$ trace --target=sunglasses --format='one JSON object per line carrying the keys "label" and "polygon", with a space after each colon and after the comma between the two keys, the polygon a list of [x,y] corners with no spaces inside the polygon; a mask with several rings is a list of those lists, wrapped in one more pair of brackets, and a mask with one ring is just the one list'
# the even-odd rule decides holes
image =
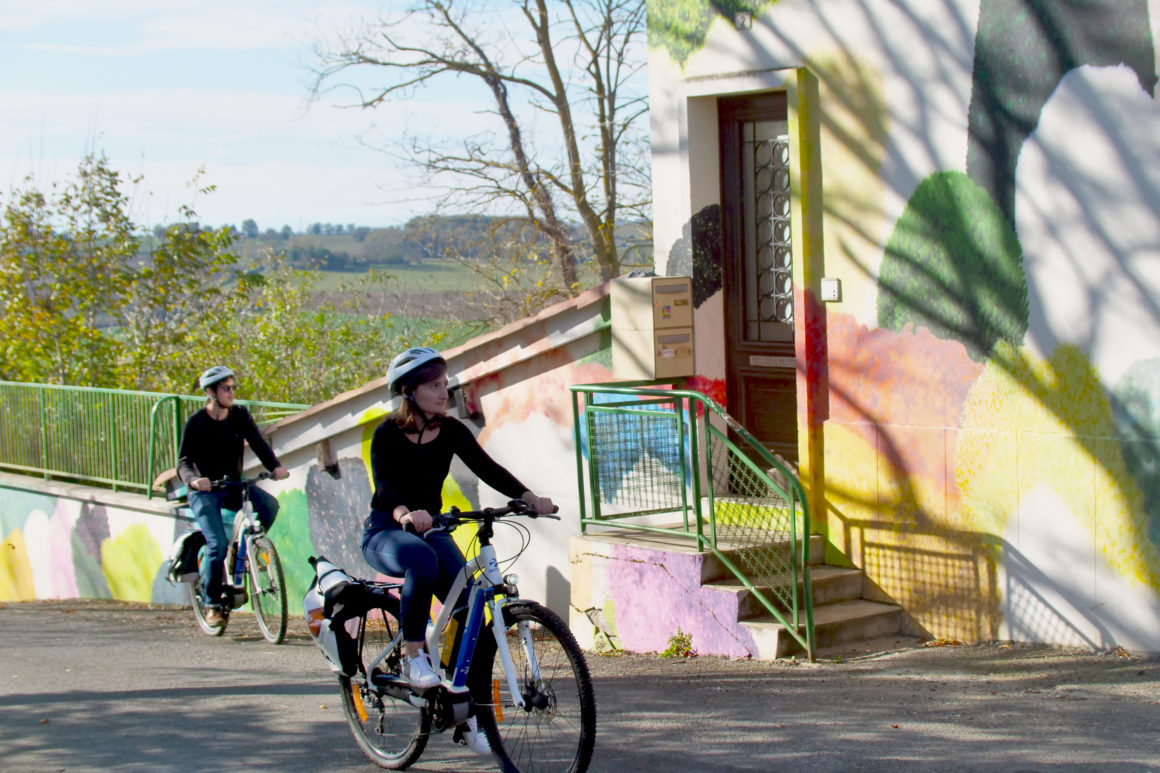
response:
{"label": "sunglasses", "polygon": [[236,384],[232,385],[220,385],[215,388],[218,390],[230,392],[236,392],[237,386]]}

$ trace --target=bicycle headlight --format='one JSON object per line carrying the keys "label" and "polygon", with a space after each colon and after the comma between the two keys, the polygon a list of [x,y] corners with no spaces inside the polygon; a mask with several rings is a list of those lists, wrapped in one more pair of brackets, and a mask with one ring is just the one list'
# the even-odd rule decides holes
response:
{"label": "bicycle headlight", "polygon": [[510,573],[503,576],[504,590],[504,594],[508,596],[518,596],[518,588],[519,578],[517,574],[513,573]]}

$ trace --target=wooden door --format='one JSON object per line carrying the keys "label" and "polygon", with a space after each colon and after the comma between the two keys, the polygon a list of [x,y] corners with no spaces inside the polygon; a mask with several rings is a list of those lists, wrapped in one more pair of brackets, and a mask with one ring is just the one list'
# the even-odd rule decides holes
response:
{"label": "wooden door", "polygon": [[794,331],[794,298],[790,216],[790,156],[785,92],[720,99],[718,106],[722,180],[722,229],[724,308],[727,346],[726,363],[727,408],[762,444],[796,465],[798,458],[796,374]]}

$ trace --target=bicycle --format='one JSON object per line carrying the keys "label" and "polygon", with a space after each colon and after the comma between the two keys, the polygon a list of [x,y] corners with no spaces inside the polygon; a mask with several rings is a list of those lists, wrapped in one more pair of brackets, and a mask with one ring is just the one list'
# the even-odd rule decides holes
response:
{"label": "bicycle", "polygon": [[[494,524],[509,516],[538,517],[523,501],[513,500],[508,506],[477,511],[452,511],[433,517],[433,530],[451,531],[466,522],[476,522],[479,552],[457,577],[436,620],[428,628],[425,653],[442,653],[432,668],[444,678],[439,685],[422,692],[411,689],[404,672],[405,644],[399,622],[399,583],[354,579],[321,557],[310,559],[316,575],[303,602],[311,634],[339,678],[345,716],[357,744],[368,759],[383,768],[403,770],[419,759],[432,733],[454,728],[459,741],[465,722],[473,715],[504,771],[563,770],[581,773],[587,769],[595,744],[596,712],[594,692],[584,656],[563,619],[539,603],[519,598],[516,575],[501,576],[492,541]],[[521,523],[505,521],[520,532],[523,543],[513,562],[530,545],[530,533]],[[453,606],[466,589],[467,604]],[[493,636],[480,636],[489,627]]]}
{"label": "bicycle", "polygon": [[[222,490],[234,486],[244,486],[241,509],[237,511],[222,509],[222,515],[227,531],[233,529],[225,560],[224,594],[221,625],[213,625],[208,622],[201,569],[207,554],[204,537],[197,528],[181,537],[175,545],[171,562],[170,577],[187,585],[188,600],[201,629],[209,635],[222,636],[228,623],[230,612],[250,601],[263,637],[272,644],[282,643],[287,627],[287,605],[284,576],[280,559],[274,545],[255,516],[249,492],[252,486],[271,477],[270,473],[263,472],[253,477],[237,480],[222,479],[211,483],[211,490]],[[175,507],[175,514],[192,519],[192,511],[186,503]],[[169,499],[184,499],[189,492],[184,486],[169,494]]]}

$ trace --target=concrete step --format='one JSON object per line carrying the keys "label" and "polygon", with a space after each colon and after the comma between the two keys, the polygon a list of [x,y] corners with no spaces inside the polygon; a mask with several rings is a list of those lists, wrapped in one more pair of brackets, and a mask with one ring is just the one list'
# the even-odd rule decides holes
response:
{"label": "concrete step", "polygon": [[[859,569],[820,564],[810,567],[810,578],[814,607],[838,602],[858,600],[862,597],[863,573]],[[703,585],[706,590],[735,596],[739,619],[744,620],[768,615],[767,610],[756,595],[730,574],[729,579],[721,579]],[[777,589],[783,589],[790,583],[787,577],[780,581],[776,578],[763,578],[753,581],[756,588],[764,593],[779,609],[788,610],[787,606],[780,600]],[[802,580],[799,576],[798,587],[802,586]]]}
{"label": "concrete step", "polygon": [[[900,631],[903,620],[903,610],[900,606],[860,599],[821,605],[814,608],[815,633],[818,650],[865,639],[887,635]],[[787,657],[804,651],[797,641],[786,632],[785,628],[770,615],[740,622],[750,632],[758,648],[757,659],[770,660]]]}

